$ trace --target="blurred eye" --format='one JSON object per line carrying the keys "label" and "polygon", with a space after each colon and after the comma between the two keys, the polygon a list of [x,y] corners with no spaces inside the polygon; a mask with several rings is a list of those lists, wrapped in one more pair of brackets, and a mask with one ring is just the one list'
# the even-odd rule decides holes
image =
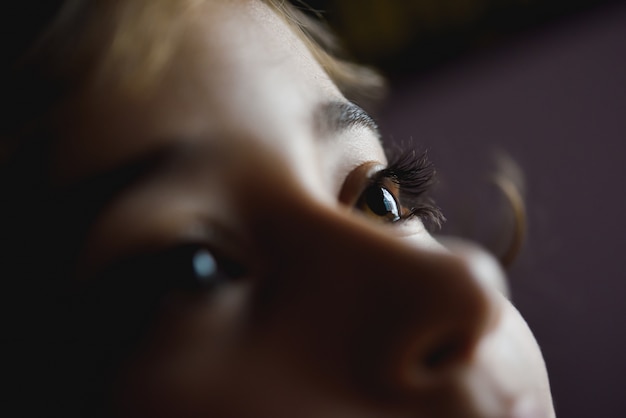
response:
{"label": "blurred eye", "polygon": [[84,281],[79,284],[73,303],[76,315],[103,335],[107,335],[112,339],[130,340],[150,323],[168,296],[178,294],[196,295],[209,293],[244,276],[246,272],[242,264],[234,261],[203,245],[193,244],[186,244],[160,251],[141,254],[116,262],[96,277]]}
{"label": "blurred eye", "polygon": [[225,286],[244,276],[246,272],[242,264],[204,245],[194,244],[185,244],[158,251],[140,254],[113,263],[98,276],[79,282],[71,303],[72,315],[74,319],[75,335],[94,347],[105,347],[113,353],[123,353],[139,341],[162,312],[172,312],[172,305],[167,301],[178,300],[189,300],[199,296],[208,295],[221,286]]}
{"label": "blurred eye", "polygon": [[179,291],[187,292],[208,291],[242,277],[245,272],[243,265],[203,245],[195,244],[186,244],[160,251],[143,254],[125,259],[116,263],[108,268],[101,277],[91,282],[91,287],[101,293],[116,294],[123,293],[127,298],[132,299],[137,303],[142,300],[148,301],[154,301],[169,293]]}
{"label": "blurred eye", "polygon": [[150,257],[144,265],[145,269],[143,273],[149,276],[159,285],[172,290],[194,291],[199,290],[210,290],[231,280],[235,280],[244,274],[244,270],[241,265],[203,246],[193,244],[189,244],[165,251]]}
{"label": "blurred eye", "polygon": [[390,190],[382,185],[376,183],[368,186],[361,195],[357,203],[357,208],[368,216],[378,218],[386,222],[394,223],[401,219],[401,210],[397,200]]}

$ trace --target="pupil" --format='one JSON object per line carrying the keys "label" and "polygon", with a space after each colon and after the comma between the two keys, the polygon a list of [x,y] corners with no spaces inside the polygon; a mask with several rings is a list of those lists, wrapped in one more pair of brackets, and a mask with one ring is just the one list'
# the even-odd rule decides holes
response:
{"label": "pupil", "polygon": [[365,202],[369,208],[373,213],[382,217],[386,217],[393,221],[397,221],[399,218],[399,211],[394,197],[388,190],[382,187],[377,186],[375,187],[371,187],[366,191]]}

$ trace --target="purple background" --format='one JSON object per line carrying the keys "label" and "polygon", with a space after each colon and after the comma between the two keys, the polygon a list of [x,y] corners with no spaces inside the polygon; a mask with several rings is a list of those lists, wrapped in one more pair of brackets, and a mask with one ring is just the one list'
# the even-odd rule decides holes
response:
{"label": "purple background", "polygon": [[504,150],[520,164],[525,173],[529,219],[529,235],[522,254],[510,271],[514,302],[522,312],[537,336],[547,361],[558,417],[626,417],[626,191],[626,5],[612,5],[522,34],[488,51],[459,61],[443,70],[395,81],[388,105],[380,119],[385,137],[401,142],[411,137],[427,148],[441,175],[440,202],[450,219],[443,232],[460,232],[480,238],[481,232],[467,230],[472,223],[488,229],[499,218],[485,177],[493,149]]}

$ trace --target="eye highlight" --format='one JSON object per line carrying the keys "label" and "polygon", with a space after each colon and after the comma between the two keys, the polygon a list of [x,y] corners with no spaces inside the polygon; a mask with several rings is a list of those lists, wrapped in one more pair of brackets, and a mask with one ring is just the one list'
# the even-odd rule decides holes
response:
{"label": "eye highlight", "polygon": [[213,277],[217,274],[218,270],[217,262],[212,254],[208,250],[204,249],[200,249],[193,255],[192,259],[192,263],[195,274],[199,282],[210,282]]}

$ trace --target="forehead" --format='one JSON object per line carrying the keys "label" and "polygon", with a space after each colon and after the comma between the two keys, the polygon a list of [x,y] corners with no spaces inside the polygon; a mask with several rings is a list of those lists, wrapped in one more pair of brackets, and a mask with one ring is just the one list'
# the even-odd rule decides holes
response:
{"label": "forehead", "polygon": [[239,1],[227,2],[207,0],[198,5],[195,11],[187,17],[185,28],[163,76],[156,85],[144,94],[134,95],[117,88],[113,80],[85,89],[63,111],[61,139],[57,150],[55,172],[62,181],[84,176],[172,141],[194,141],[208,138],[228,138],[221,146],[235,146],[236,141],[253,138],[267,146],[284,147],[294,143],[293,138],[283,143],[298,127],[310,123],[312,104],[329,99],[343,99],[338,90],[298,36],[272,8],[259,1]]}

